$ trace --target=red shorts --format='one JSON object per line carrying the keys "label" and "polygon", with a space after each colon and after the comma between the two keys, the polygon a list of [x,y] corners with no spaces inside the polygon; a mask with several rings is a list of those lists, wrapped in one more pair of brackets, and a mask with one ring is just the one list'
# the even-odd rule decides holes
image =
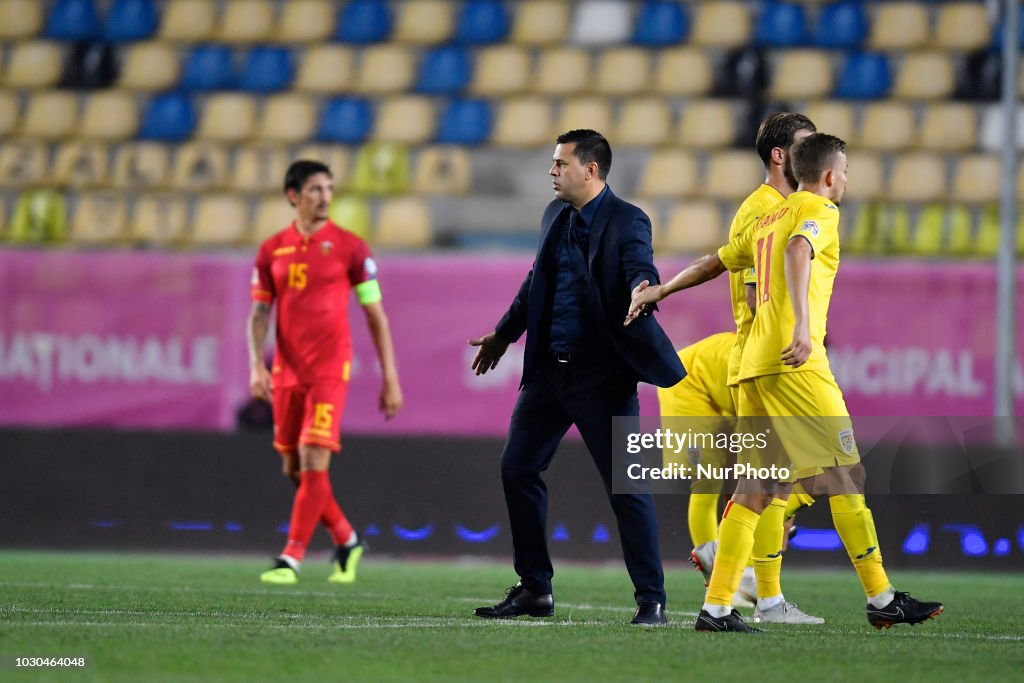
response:
{"label": "red shorts", "polygon": [[296,452],[300,443],[325,447],[335,452],[340,451],[340,423],[347,395],[348,380],[326,378],[317,380],[314,384],[275,388],[273,392],[274,448],[283,453]]}

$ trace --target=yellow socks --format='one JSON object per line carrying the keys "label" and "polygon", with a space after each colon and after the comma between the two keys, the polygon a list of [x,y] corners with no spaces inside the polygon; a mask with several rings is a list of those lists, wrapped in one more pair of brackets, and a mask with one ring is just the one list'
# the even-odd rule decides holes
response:
{"label": "yellow socks", "polygon": [[891,586],[884,569],[873,520],[870,510],[866,508],[864,495],[835,495],[828,497],[835,527],[845,547],[866,593],[869,598],[885,593],[890,590]]}
{"label": "yellow socks", "polygon": [[706,542],[716,540],[718,536],[718,523],[717,514],[719,495],[715,494],[694,493],[690,495],[688,506],[688,526],[693,546],[696,547]]}
{"label": "yellow socks", "polygon": [[759,517],[757,513],[731,500],[725,509],[719,531],[719,543],[705,604],[731,610],[731,601],[739,585],[743,570],[751,553],[754,541],[754,533]]}
{"label": "yellow socks", "polygon": [[782,560],[783,524],[788,502],[779,498],[774,498],[761,514],[754,532],[752,552],[752,559],[757,582],[757,594],[759,598],[772,598],[782,594],[780,579]]}

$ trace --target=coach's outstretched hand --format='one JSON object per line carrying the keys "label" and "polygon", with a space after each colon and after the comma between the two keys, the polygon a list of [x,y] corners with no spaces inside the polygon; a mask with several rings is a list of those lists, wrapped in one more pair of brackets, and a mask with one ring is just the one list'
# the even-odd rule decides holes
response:
{"label": "coach's outstretched hand", "polygon": [[479,347],[471,366],[476,375],[481,375],[496,367],[500,359],[507,349],[509,342],[502,339],[493,332],[483,337],[469,340],[469,345]]}

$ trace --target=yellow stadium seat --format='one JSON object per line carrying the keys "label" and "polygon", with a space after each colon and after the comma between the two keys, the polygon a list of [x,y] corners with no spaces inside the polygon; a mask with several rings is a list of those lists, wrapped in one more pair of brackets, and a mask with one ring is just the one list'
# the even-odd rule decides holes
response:
{"label": "yellow stadium seat", "polygon": [[411,51],[407,48],[398,45],[387,44],[368,47],[363,52],[356,80],[356,90],[363,93],[380,94],[399,93],[407,90],[411,87],[414,77],[414,65]]}
{"label": "yellow stadium seat", "polygon": [[371,209],[367,200],[356,195],[336,195],[329,209],[329,217],[335,224],[365,240],[369,240],[371,228]]}
{"label": "yellow stadium seat", "polygon": [[546,99],[535,97],[505,99],[499,109],[491,139],[492,144],[501,146],[524,147],[540,146],[552,142],[549,134],[552,119],[551,106]]}
{"label": "yellow stadium seat", "polygon": [[216,194],[204,196],[198,200],[193,223],[192,241],[195,245],[208,246],[238,246],[244,243],[249,232],[249,207],[247,201],[239,195]]}
{"label": "yellow stadium seat", "polygon": [[47,174],[48,151],[45,144],[37,140],[16,140],[6,139],[0,142],[0,185],[21,186],[36,184],[43,180]]}
{"label": "yellow stadium seat", "polygon": [[660,146],[669,140],[672,123],[672,113],[662,98],[646,97],[635,99],[629,99],[622,104],[616,124],[612,129],[611,139],[618,145]]}
{"label": "yellow stadium seat", "polygon": [[946,2],[937,5],[937,16],[934,40],[936,47],[948,50],[973,50],[987,46],[991,40],[991,31],[986,9],[983,2]]}
{"label": "yellow stadium seat", "polygon": [[180,67],[178,55],[169,43],[159,41],[148,41],[127,46],[119,81],[119,88],[145,91],[170,89],[179,81]]}
{"label": "yellow stadium seat", "polygon": [[916,130],[913,111],[909,104],[895,101],[881,101],[868,104],[863,109],[860,129],[857,139],[860,146],[867,149],[891,151],[905,149],[912,146]]}
{"label": "yellow stadium seat", "polygon": [[693,153],[677,149],[664,149],[654,152],[644,167],[639,179],[636,192],[642,197],[653,198],[668,198],[677,199],[694,194],[698,188],[698,161]]}
{"label": "yellow stadium seat", "polygon": [[256,138],[263,142],[297,143],[313,137],[316,121],[316,110],[313,101],[305,95],[288,93],[266,97],[256,130]]}
{"label": "yellow stadium seat", "polygon": [[181,246],[187,241],[188,215],[188,203],[181,195],[144,194],[137,198],[132,212],[130,236],[133,241],[147,245],[160,246]]}
{"label": "yellow stadium seat", "polygon": [[198,191],[224,187],[227,178],[228,164],[228,155],[226,150],[218,144],[199,142],[192,142],[179,146],[175,157],[172,175],[172,186],[177,189]]}
{"label": "yellow stadium seat", "polygon": [[647,50],[631,47],[618,47],[602,51],[598,58],[595,88],[598,93],[619,96],[633,95],[648,89],[651,79],[651,57]]}
{"label": "yellow stadium seat", "polygon": [[391,39],[401,43],[428,45],[442,43],[451,37],[453,30],[453,3],[441,0],[419,0],[415,2],[405,2],[398,5],[394,31]]}
{"label": "yellow stadium seat", "polygon": [[871,22],[868,43],[870,48],[884,50],[897,50],[915,48],[925,45],[929,38],[930,17],[927,5],[922,2],[890,2],[886,3],[873,3],[873,17]]}
{"label": "yellow stadium seat", "polygon": [[86,143],[78,141],[74,141],[63,144],[58,148],[54,164],[53,179],[58,186],[67,186],[77,188],[98,186],[106,183],[109,171],[108,150],[106,146],[98,143]]}
{"label": "yellow stadium seat", "polygon": [[893,242],[899,243],[901,238],[896,236],[910,235],[910,221],[908,207],[903,204],[881,203],[867,203],[861,205],[855,213],[853,229],[843,243],[843,247],[853,253],[888,253],[890,246]]}
{"label": "yellow stadium seat", "polygon": [[965,254],[970,251],[971,215],[966,206],[958,204],[948,204],[943,202],[930,204],[924,207],[917,217],[909,249],[912,253],[924,256],[937,256],[942,253]]}
{"label": "yellow stadium seat", "polygon": [[422,199],[410,197],[382,200],[379,207],[373,241],[374,245],[383,249],[409,249],[416,250],[428,248],[432,240],[432,221],[429,205]]}
{"label": "yellow stadium seat", "polygon": [[2,84],[11,88],[44,88],[54,86],[60,79],[63,69],[63,56],[59,44],[47,41],[31,41],[15,44],[11,47],[3,73]]}
{"label": "yellow stadium seat", "polygon": [[0,90],[0,139],[6,138],[17,130],[20,111],[20,100],[16,92],[5,90]]}
{"label": "yellow stadium seat", "polygon": [[305,159],[316,160],[328,166],[332,173],[334,188],[336,192],[348,184],[350,175],[351,157],[349,149],[341,145],[319,144],[309,144],[298,149],[290,161]]}
{"label": "yellow stadium seat", "polygon": [[751,27],[750,10],[747,3],[738,1],[722,1],[718,2],[703,2],[692,5],[695,11],[690,41],[696,46],[735,47],[746,44],[750,41]]}
{"label": "yellow stadium seat", "polygon": [[118,148],[116,154],[112,182],[115,187],[126,189],[130,188],[149,189],[163,187],[167,181],[170,164],[170,152],[168,147],[155,143],[144,142],[123,145]]}
{"label": "yellow stadium seat", "polygon": [[560,42],[565,38],[569,29],[569,4],[558,0],[526,0],[517,4],[511,38],[513,42],[531,45],[548,45]]}
{"label": "yellow stadium seat", "polygon": [[416,157],[413,181],[413,191],[422,194],[436,194],[451,195],[464,194],[469,191],[472,177],[472,168],[470,155],[463,148],[455,146],[436,146],[422,149]]}
{"label": "yellow stadium seat", "polygon": [[352,49],[336,45],[316,45],[306,50],[300,64],[294,86],[295,90],[326,94],[332,94],[348,90],[354,81],[354,61]]}
{"label": "yellow stadium seat", "polygon": [[484,48],[478,52],[473,78],[469,88],[476,94],[488,96],[504,96],[519,93],[528,87],[531,70],[531,56],[525,48],[513,45],[499,45]]}
{"label": "yellow stadium seat", "polygon": [[289,44],[321,42],[328,40],[335,26],[336,14],[334,4],[328,0],[291,0],[281,4],[281,14],[274,32],[274,37],[277,42]]}
{"label": "yellow stadium seat", "polygon": [[251,43],[265,41],[270,37],[274,26],[274,7],[271,0],[232,0],[224,4],[218,30],[218,38],[219,42],[236,43]]}
{"label": "yellow stadium seat", "polygon": [[119,193],[87,193],[78,195],[72,214],[70,238],[73,243],[81,245],[98,245],[124,242],[127,237],[127,210],[125,201]]}
{"label": "yellow stadium seat", "polygon": [[881,157],[874,153],[854,149],[848,158],[848,184],[845,196],[852,200],[876,200],[883,195],[884,167]]}
{"label": "yellow stadium seat", "polygon": [[954,71],[952,58],[949,54],[935,51],[909,53],[905,55],[899,68],[893,90],[893,97],[931,100],[948,98],[952,94],[954,85]]}
{"label": "yellow stadium seat", "polygon": [[573,129],[589,129],[604,133],[612,128],[612,109],[610,99],[591,96],[569,98],[562,103],[558,116],[555,121],[555,126],[545,140],[551,144],[558,135]]}
{"label": "yellow stadium seat", "polygon": [[978,203],[998,201],[1002,179],[1000,158],[996,156],[980,155],[965,155],[956,159],[954,167],[954,174],[952,190],[952,198],[956,201],[971,203]]}
{"label": "yellow stadium seat", "polygon": [[735,112],[731,103],[721,100],[691,100],[682,112],[676,137],[677,141],[684,146],[705,149],[728,146],[732,144],[736,136]]}
{"label": "yellow stadium seat", "polygon": [[589,52],[577,47],[557,47],[542,50],[538,58],[534,83],[534,88],[537,93],[556,95],[571,95],[590,90],[591,72],[591,56]]}
{"label": "yellow stadium seat", "polygon": [[678,202],[670,212],[666,228],[658,233],[656,247],[660,252],[707,253],[722,245],[726,239],[725,227],[721,209],[715,203],[706,201]]}
{"label": "yellow stadium seat", "polygon": [[206,100],[196,135],[200,139],[229,142],[239,142],[250,138],[253,132],[256,112],[255,100],[252,96],[242,93],[216,93],[209,96]]}
{"label": "yellow stadium seat", "polygon": [[707,94],[711,89],[713,82],[713,73],[711,63],[704,49],[689,47],[681,47],[662,50],[658,58],[654,76],[653,89],[658,93],[664,95],[681,95],[690,96]]}
{"label": "yellow stadium seat", "polygon": [[370,195],[397,195],[406,193],[409,187],[410,165],[408,148],[402,144],[386,142],[372,142],[362,146],[357,154],[351,187],[354,192]]}
{"label": "yellow stadium seat", "polygon": [[57,243],[65,240],[67,232],[67,215],[65,197],[52,189],[32,189],[21,192],[15,205],[7,227],[6,239],[15,243],[30,244]]}
{"label": "yellow stadium seat", "polygon": [[43,13],[45,5],[37,0],[6,0],[0,3],[0,40],[30,38],[39,34],[43,24]]}
{"label": "yellow stadium seat", "polygon": [[0,195],[0,240],[6,239],[8,209],[6,197],[4,195]]}
{"label": "yellow stadium seat", "polygon": [[711,198],[737,201],[746,197],[753,188],[758,186],[764,179],[764,167],[757,156],[746,150],[727,150],[711,154],[709,159],[702,186],[702,193]]}
{"label": "yellow stadium seat", "polygon": [[235,190],[246,192],[282,192],[284,179],[290,160],[287,149],[279,146],[263,144],[259,145],[247,145],[239,148],[230,176],[230,187]]}
{"label": "yellow stadium seat", "polygon": [[846,141],[850,145],[856,144],[854,108],[847,103],[835,100],[819,100],[810,103],[804,108],[803,112],[815,125],[819,131],[835,135]]}
{"label": "yellow stadium seat", "polygon": [[926,202],[933,201],[945,197],[947,188],[947,173],[945,165],[939,156],[925,152],[917,152],[898,156],[894,159],[889,182],[887,186],[889,199],[895,201]]}
{"label": "yellow stadium seat", "polygon": [[101,91],[92,93],[86,98],[79,135],[83,138],[110,141],[116,141],[126,139],[135,135],[139,124],[138,108],[134,97],[122,91]]}
{"label": "yellow stadium seat", "polygon": [[296,219],[296,210],[281,194],[262,196],[257,206],[252,243],[259,244],[275,234],[289,227]]}
{"label": "yellow stadium seat", "polygon": [[824,50],[800,49],[781,51],[775,62],[771,88],[771,96],[778,99],[810,99],[828,96],[833,87],[832,67],[829,56]]}
{"label": "yellow stadium seat", "polygon": [[919,128],[919,146],[925,149],[962,152],[975,148],[978,139],[977,135],[978,121],[974,106],[960,103],[943,103],[930,105],[924,109],[922,122]]}
{"label": "yellow stadium seat", "polygon": [[412,144],[424,143],[434,135],[435,119],[432,103],[429,98],[413,95],[404,95],[384,100],[379,108],[375,118],[372,138],[376,140]]}
{"label": "yellow stadium seat", "polygon": [[214,31],[217,13],[215,0],[177,0],[165,4],[161,18],[159,33],[161,38],[169,41],[196,42],[209,40],[212,36]]}
{"label": "yellow stadium seat", "polygon": [[28,137],[50,140],[65,138],[72,134],[78,122],[79,114],[79,104],[77,95],[64,91],[39,91],[30,95],[21,126],[21,133]]}

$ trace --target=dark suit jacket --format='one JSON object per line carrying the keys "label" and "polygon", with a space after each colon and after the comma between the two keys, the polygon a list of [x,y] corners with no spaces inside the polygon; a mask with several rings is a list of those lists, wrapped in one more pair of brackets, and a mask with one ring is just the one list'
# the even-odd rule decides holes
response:
{"label": "dark suit jacket", "polygon": [[[587,294],[589,303],[605,338],[605,346],[612,349],[640,380],[662,387],[671,387],[687,375],[672,344],[653,316],[641,316],[625,328],[622,323],[628,311],[632,289],[646,278],[652,285],[660,282],[653,260],[651,222],[641,209],[618,198],[609,189],[592,221],[589,243]],[[552,237],[560,231],[552,229],[567,218],[562,214],[572,208],[569,203],[556,199],[547,206],[542,217],[540,242],[532,270],[527,275],[510,307],[496,327],[497,336],[514,343],[525,331],[527,335],[522,384],[525,384],[541,355],[547,352],[547,336],[551,322],[544,317],[556,284],[542,266],[555,248]]]}

